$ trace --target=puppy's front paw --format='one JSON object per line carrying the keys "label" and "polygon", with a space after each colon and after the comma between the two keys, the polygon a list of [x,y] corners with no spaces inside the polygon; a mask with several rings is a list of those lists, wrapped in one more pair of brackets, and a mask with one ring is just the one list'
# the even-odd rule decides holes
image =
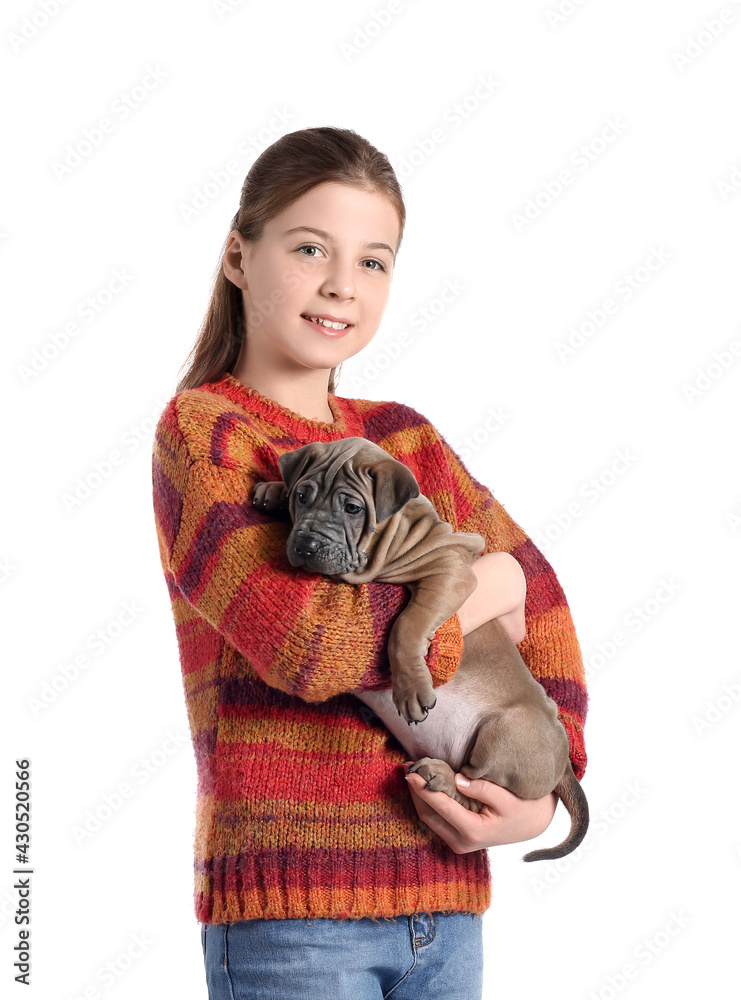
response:
{"label": "puppy's front paw", "polygon": [[392,693],[393,701],[399,713],[409,724],[422,722],[426,719],[429,711],[435,706],[437,699],[433,689],[431,678],[427,671],[427,677],[417,678],[411,678],[406,675],[394,678]]}
{"label": "puppy's front paw", "polygon": [[269,482],[259,482],[255,485],[252,496],[252,502],[254,506],[266,511],[283,510],[287,510],[288,506],[288,489],[282,481],[273,481]]}

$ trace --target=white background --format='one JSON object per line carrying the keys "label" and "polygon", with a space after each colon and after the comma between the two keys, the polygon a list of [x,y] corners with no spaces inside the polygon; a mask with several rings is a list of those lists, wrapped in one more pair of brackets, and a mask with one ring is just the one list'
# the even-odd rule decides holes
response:
{"label": "white background", "polygon": [[[38,3],[7,3],[2,10],[3,138],[0,261],[4,281],[2,394],[5,436],[0,601],[6,650],[0,838],[0,977],[15,993],[41,997],[206,997],[199,932],[191,904],[195,774],[170,606],[158,556],[151,501],[151,434],[197,332],[244,175],[256,157],[235,152],[252,135],[264,147],[285,132],[318,124],[352,128],[387,153],[400,176],[409,216],[387,313],[374,342],[343,368],[337,394],[404,401],[428,416],[550,559],[569,599],[590,679],[586,787],[593,825],[581,850],[555,865],[521,863],[522,845],[493,851],[493,905],[485,917],[485,997],[593,998],[726,994],[736,980],[734,911],[741,886],[737,769],[741,687],[737,637],[741,499],[737,459],[741,335],[738,298],[741,156],[738,126],[741,7],[736,3],[590,0],[544,3],[348,2],[308,3],[108,2],[47,0],[48,17]],[[13,983],[13,770],[16,757],[31,758],[33,783],[33,980],[29,992]],[[618,306],[565,357],[559,348],[610,297]],[[106,117],[114,126],[66,172],[57,165]],[[563,808],[539,845],[550,846],[568,827]],[[447,281],[462,290],[442,309],[438,297]],[[235,158],[239,171],[220,189],[216,181]],[[116,271],[128,275],[121,292],[106,291]],[[80,312],[89,296],[98,304],[91,322]]]}

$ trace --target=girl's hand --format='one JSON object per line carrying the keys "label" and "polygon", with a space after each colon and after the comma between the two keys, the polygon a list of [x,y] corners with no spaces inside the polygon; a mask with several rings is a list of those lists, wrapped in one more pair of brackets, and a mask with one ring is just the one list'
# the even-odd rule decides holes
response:
{"label": "girl's hand", "polygon": [[461,782],[470,780],[460,774],[456,774],[456,783],[463,794],[485,803],[480,813],[471,812],[444,792],[427,790],[424,778],[414,772],[406,777],[417,813],[426,825],[443,839],[455,853],[461,854],[485,848],[529,840],[540,835],[549,827],[559,799],[554,792],[535,800],[522,799],[495,783],[482,779],[471,779],[467,787]]}
{"label": "girl's hand", "polygon": [[509,553],[503,552],[485,553],[474,561],[471,566],[477,578],[477,587],[458,610],[458,614],[464,636],[473,631],[485,622],[497,617],[515,644],[519,643],[526,637],[525,617],[526,578],[520,564]]}

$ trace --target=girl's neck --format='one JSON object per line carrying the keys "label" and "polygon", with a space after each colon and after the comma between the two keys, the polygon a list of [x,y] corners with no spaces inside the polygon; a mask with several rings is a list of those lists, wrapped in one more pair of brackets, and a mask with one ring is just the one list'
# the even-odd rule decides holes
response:
{"label": "girl's neck", "polygon": [[334,416],[327,402],[329,371],[324,369],[308,370],[299,374],[260,369],[260,366],[250,365],[245,358],[241,358],[234,367],[232,374],[238,379],[280,405],[309,419],[330,423],[334,423]]}

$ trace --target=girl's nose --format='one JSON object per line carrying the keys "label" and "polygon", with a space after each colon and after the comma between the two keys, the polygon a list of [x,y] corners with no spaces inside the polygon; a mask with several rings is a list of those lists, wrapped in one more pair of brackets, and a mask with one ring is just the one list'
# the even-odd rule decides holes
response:
{"label": "girl's nose", "polygon": [[355,294],[355,284],[354,265],[336,260],[330,267],[323,283],[323,291],[327,294],[334,294],[343,299],[352,298]]}

